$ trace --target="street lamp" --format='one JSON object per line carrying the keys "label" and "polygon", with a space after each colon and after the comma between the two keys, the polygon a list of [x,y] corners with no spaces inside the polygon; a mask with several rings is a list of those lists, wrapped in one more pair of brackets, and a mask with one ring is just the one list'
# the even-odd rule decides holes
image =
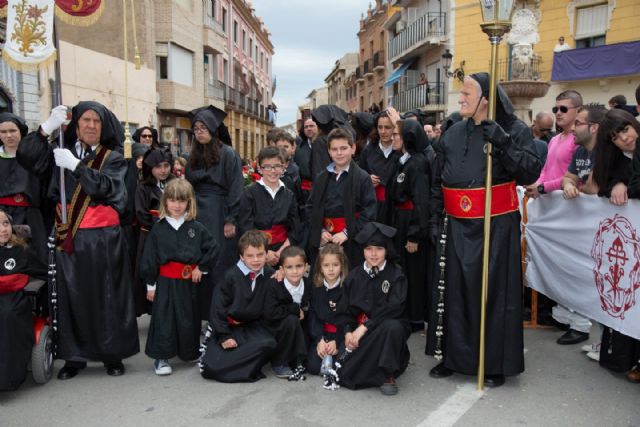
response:
{"label": "street lamp", "polygon": [[[483,21],[480,25],[483,32],[487,34],[491,45],[490,83],[488,105],[488,116],[489,120],[495,120],[498,55],[498,48],[503,35],[511,29],[511,17],[514,6],[514,0],[480,0]],[[485,196],[484,213],[484,229],[483,262],[481,300],[481,315],[477,390],[483,390],[484,384],[485,344],[486,307],[488,289],[489,263],[489,254],[492,198],[492,144],[486,140],[486,157]]]}
{"label": "street lamp", "polygon": [[464,60],[460,62],[460,67],[456,69],[452,72],[450,70],[451,68],[453,55],[451,54],[449,49],[446,49],[444,54],[442,56],[442,66],[446,77],[450,78],[455,77],[462,82],[465,76],[464,69],[465,62]]}

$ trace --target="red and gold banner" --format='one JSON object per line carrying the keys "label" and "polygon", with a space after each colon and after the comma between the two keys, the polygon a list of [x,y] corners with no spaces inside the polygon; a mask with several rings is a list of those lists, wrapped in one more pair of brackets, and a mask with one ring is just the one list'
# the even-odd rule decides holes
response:
{"label": "red and gold banner", "polygon": [[56,0],[56,9],[55,7],[56,16],[64,22],[68,24],[83,26],[88,26],[93,24],[100,18],[104,8],[104,2],[101,0]]}
{"label": "red and gold banner", "polygon": [[6,18],[7,16],[8,4],[8,0],[0,0],[0,18]]}

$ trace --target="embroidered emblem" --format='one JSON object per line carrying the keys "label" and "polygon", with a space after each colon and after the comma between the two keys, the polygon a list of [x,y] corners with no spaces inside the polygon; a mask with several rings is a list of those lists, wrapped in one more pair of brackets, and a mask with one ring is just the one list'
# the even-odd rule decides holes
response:
{"label": "embroidered emblem", "polygon": [[333,301],[329,300],[329,307],[331,310],[332,311],[336,311],[336,308],[337,304]]}
{"label": "embroidered emblem", "polygon": [[25,202],[24,201],[25,199],[23,195],[21,194],[15,194],[13,200],[14,198],[14,202],[19,203]]}
{"label": "embroidered emblem", "polygon": [[12,270],[16,267],[16,263],[15,259],[11,258],[10,258],[5,261],[4,266],[6,270]]}
{"label": "embroidered emblem", "polygon": [[381,288],[383,293],[386,294],[389,292],[390,288],[390,282],[386,280],[385,279],[382,283]]}
{"label": "embroidered emblem", "polygon": [[330,233],[334,233],[333,232],[335,228],[332,220],[328,219],[325,219],[324,222],[325,229]]}
{"label": "embroidered emblem", "polygon": [[398,183],[400,183],[404,182],[406,176],[404,172],[402,173],[400,173],[397,177],[397,179],[396,179]]}
{"label": "embroidered emblem", "polygon": [[462,211],[466,213],[470,211],[472,207],[472,202],[470,198],[466,195],[463,195],[460,200],[459,204]]}
{"label": "embroidered emblem", "polygon": [[191,277],[193,269],[191,265],[185,265],[182,271],[181,275],[183,279],[187,279]]}
{"label": "embroidered emblem", "polygon": [[189,237],[190,238],[194,238],[195,236],[195,232],[193,228],[189,228],[188,232],[187,233]]}

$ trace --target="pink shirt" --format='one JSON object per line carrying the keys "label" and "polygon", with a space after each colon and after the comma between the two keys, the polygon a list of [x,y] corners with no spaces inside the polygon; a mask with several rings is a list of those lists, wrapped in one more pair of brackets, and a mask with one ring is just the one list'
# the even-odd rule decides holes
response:
{"label": "pink shirt", "polygon": [[537,181],[538,184],[543,184],[545,192],[549,192],[561,189],[561,183],[571,161],[574,153],[578,147],[574,142],[576,138],[572,132],[566,135],[561,133],[553,137],[549,142],[547,160]]}

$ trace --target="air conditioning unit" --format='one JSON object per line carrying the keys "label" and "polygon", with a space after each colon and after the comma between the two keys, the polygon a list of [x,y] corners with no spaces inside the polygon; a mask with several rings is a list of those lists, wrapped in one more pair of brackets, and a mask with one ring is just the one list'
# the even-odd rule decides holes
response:
{"label": "air conditioning unit", "polygon": [[401,20],[396,23],[396,33],[402,32],[406,27],[406,21],[402,20]]}

